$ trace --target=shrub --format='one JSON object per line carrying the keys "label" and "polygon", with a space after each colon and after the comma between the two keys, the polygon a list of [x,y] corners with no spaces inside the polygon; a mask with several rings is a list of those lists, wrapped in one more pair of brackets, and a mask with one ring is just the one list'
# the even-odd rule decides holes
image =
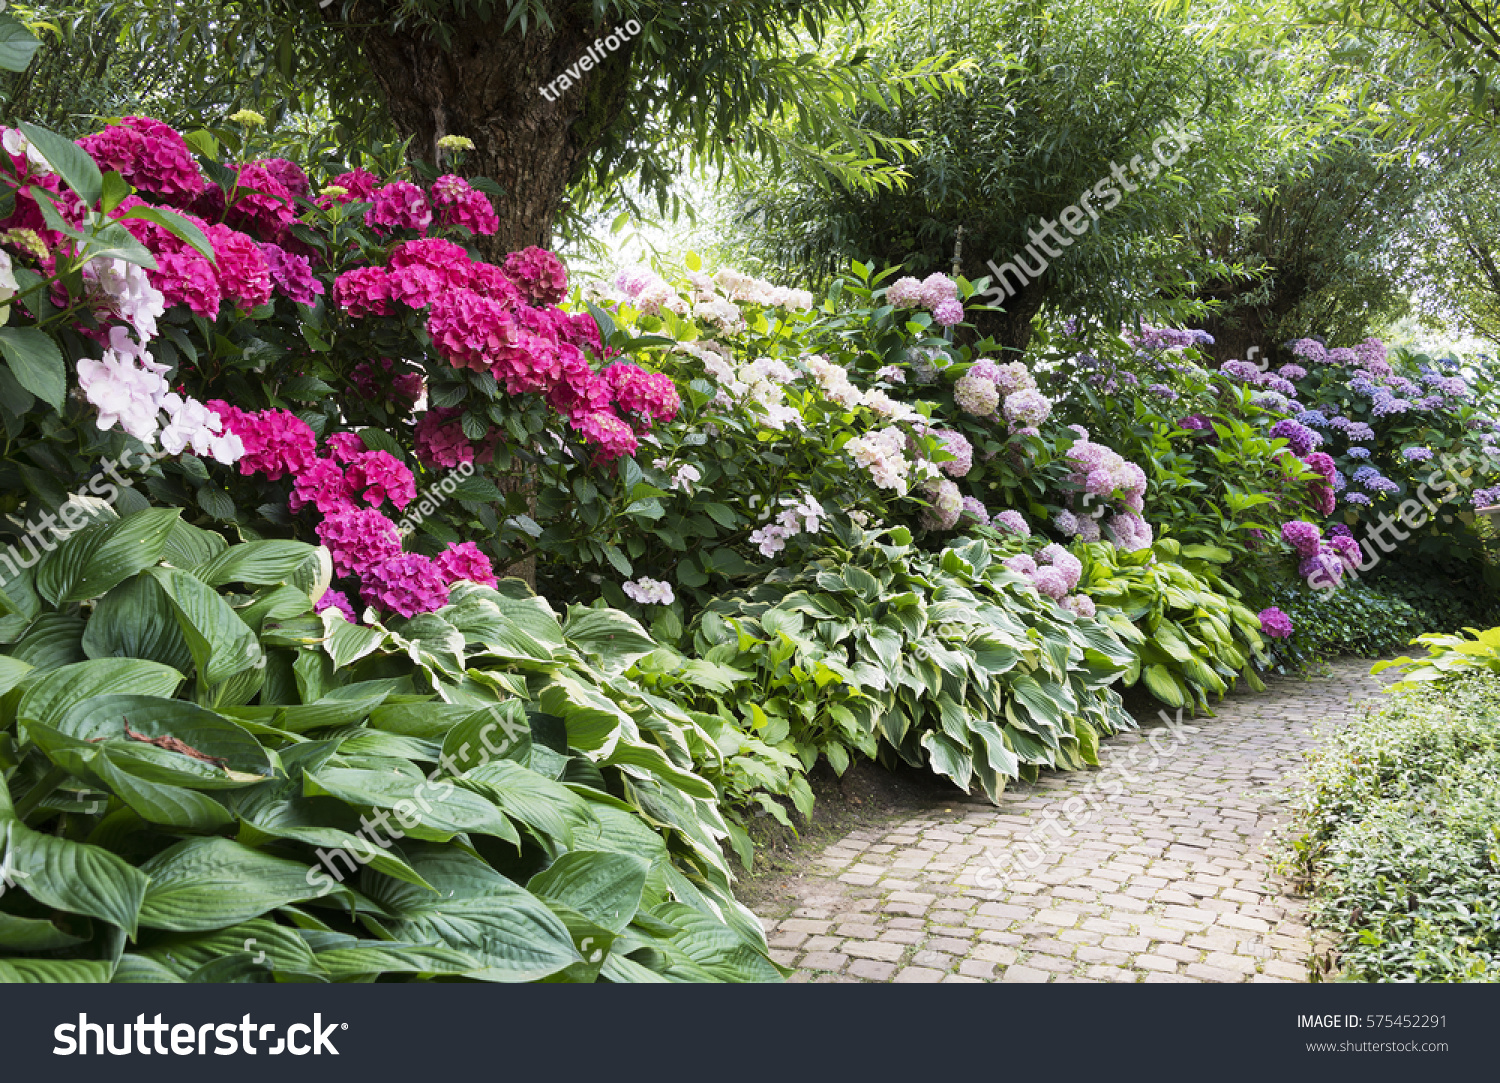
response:
{"label": "shrub", "polygon": [[654,980],[775,980],[757,920],[734,900],[720,844],[727,834],[712,787],[694,772],[688,743],[694,720],[620,677],[657,645],[624,613],[575,607],[564,621],[515,579],[490,587],[460,582],[443,608],[388,625],[352,625],[334,607],[313,613],[331,575],[328,552],[291,541],[233,544],[183,523],[174,508],[119,517],[96,507],[97,519],[6,586],[0,658],[0,828],[12,890],[0,897],[0,979],[33,981]]}
{"label": "shrub", "polygon": [[1400,650],[1426,629],[1433,627],[1428,617],[1404,600],[1384,582],[1351,583],[1335,593],[1307,589],[1298,584],[1270,594],[1271,601],[1291,619],[1292,636],[1271,642],[1271,651],[1281,672],[1306,669],[1315,659],[1351,655],[1374,658]]}
{"label": "shrub", "polygon": [[1339,979],[1356,981],[1439,982],[1500,981],[1500,697],[1500,684],[1490,672],[1449,679],[1400,693],[1359,722],[1327,735],[1323,747],[1312,754],[1309,781],[1299,800],[1285,859],[1292,870],[1311,884],[1313,923],[1334,939]]}

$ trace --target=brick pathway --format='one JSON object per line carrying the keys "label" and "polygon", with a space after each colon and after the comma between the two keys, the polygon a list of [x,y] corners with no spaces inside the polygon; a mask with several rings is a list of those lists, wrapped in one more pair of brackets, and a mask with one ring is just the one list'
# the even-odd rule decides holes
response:
{"label": "brick pathway", "polygon": [[1035,784],[1016,784],[996,807],[957,794],[952,808],[924,811],[883,831],[855,831],[814,858],[787,916],[763,918],[777,962],[798,968],[792,981],[951,982],[998,981],[1305,982],[1309,944],[1300,901],[1287,895],[1268,868],[1261,841],[1278,819],[1281,794],[1311,741],[1311,725],[1350,721],[1381,682],[1368,676],[1369,661],[1334,662],[1332,676],[1309,682],[1278,680],[1263,694],[1235,694],[1216,707],[1217,718],[1193,720],[1193,734],[1161,726],[1104,741],[1101,771],[1045,776]]}

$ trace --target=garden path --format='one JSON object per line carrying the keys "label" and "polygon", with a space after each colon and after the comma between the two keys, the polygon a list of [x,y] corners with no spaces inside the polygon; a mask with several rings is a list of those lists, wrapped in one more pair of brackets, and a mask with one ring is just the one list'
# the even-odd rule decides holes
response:
{"label": "garden path", "polygon": [[[1312,725],[1352,721],[1383,682],[1368,675],[1368,660],[1336,661],[1328,678],[1272,681],[1264,694],[1236,693],[1217,706],[1217,718],[1191,720],[1197,731],[1176,733],[1161,723],[1102,742],[1103,771],[1053,775],[1008,789],[999,807],[958,801],[876,830],[856,830],[813,857],[809,870],[793,883],[788,917],[764,920],[776,961],[796,969],[792,981],[941,982],[1004,981],[1305,982],[1311,946],[1302,903],[1272,871],[1262,843],[1283,815],[1285,795],[1313,741]],[[1077,799],[1088,790],[1098,807]]]}

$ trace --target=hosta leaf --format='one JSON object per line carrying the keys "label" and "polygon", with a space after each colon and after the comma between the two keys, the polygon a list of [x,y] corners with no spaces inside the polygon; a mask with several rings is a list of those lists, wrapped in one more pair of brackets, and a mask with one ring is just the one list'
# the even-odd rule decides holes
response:
{"label": "hosta leaf", "polygon": [[0,830],[9,841],[5,860],[18,886],[39,903],[59,909],[90,916],[122,928],[134,937],[149,877],[104,848],[34,831],[0,813]]}
{"label": "hosta leaf", "polygon": [[98,602],[85,630],[81,645],[89,658],[127,657],[155,661],[183,672],[187,672],[194,659],[179,626],[170,600],[153,576],[147,574],[138,574],[113,588]]}
{"label": "hosta leaf", "polygon": [[18,983],[101,984],[110,982],[111,965],[106,961],[13,958],[0,958],[0,983],[11,984]]}
{"label": "hosta leaf", "polygon": [[190,573],[166,568],[154,570],[153,574],[169,598],[195,664],[200,685],[214,685],[244,670],[264,663],[265,655],[254,632],[216,591]]}
{"label": "hosta leaf", "polygon": [[242,543],[230,546],[204,563],[192,569],[193,575],[212,588],[232,583],[266,586],[291,582],[294,573],[315,553],[315,547],[301,542],[277,540]]}
{"label": "hosta leaf", "polygon": [[534,894],[561,904],[579,913],[592,922],[616,934],[623,932],[639,908],[650,866],[649,862],[638,857],[620,854],[577,852],[564,855],[528,882],[527,889]]}
{"label": "hosta leaf", "polygon": [[85,661],[63,666],[44,673],[31,684],[17,707],[17,718],[23,724],[34,721],[54,725],[74,706],[94,697],[114,693],[131,693],[149,696],[171,697],[183,680],[182,674],[172,668],[150,661],[111,658]]}
{"label": "hosta leaf", "polygon": [[151,508],[111,522],[88,526],[61,544],[37,569],[37,591],[55,605],[97,597],[160,560],[173,525],[179,521],[179,510]]}
{"label": "hosta leaf", "polygon": [[318,871],[297,862],[272,856],[226,838],[185,840],[148,860],[139,870],[151,879],[140,909],[140,923],[152,928],[191,932],[215,930],[259,916],[278,907],[318,897],[327,891],[326,885],[315,886]]}
{"label": "hosta leaf", "polygon": [[570,607],[567,621],[563,630],[566,641],[584,654],[597,657],[607,672],[621,672],[633,662],[657,649],[658,645],[634,618],[614,609],[592,609],[574,605]]}
{"label": "hosta leaf", "polygon": [[425,779],[370,770],[325,767],[317,771],[304,773],[304,793],[309,796],[330,795],[358,807],[392,809],[401,828],[413,837],[443,842],[462,832],[480,832],[518,843],[519,837],[510,821],[488,800],[445,779],[429,782]]}

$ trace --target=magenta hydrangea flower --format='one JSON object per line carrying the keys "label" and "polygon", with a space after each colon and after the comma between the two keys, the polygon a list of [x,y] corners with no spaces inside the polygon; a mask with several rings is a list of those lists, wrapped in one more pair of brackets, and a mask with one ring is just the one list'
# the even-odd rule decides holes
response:
{"label": "magenta hydrangea flower", "polygon": [[338,276],[334,283],[334,302],[352,317],[388,315],[390,308],[391,291],[389,277],[384,269],[366,266],[355,268]]}
{"label": "magenta hydrangea flower", "polygon": [[372,197],[372,206],[365,216],[366,223],[372,227],[401,228],[424,232],[432,222],[432,210],[422,189],[414,184],[404,181],[393,181],[376,190]]}
{"label": "magenta hydrangea flower", "polygon": [[214,250],[218,281],[224,296],[246,312],[270,302],[272,289],[271,275],[265,254],[252,238],[243,233],[220,224],[211,224],[206,231]]}
{"label": "magenta hydrangea flower", "polygon": [[258,472],[274,482],[289,473],[296,475],[310,469],[316,457],[316,436],[307,424],[288,411],[273,409],[255,413],[242,412],[219,399],[206,404],[209,409],[219,414],[227,430],[240,438],[246,451],[239,461],[241,474],[247,476]]}
{"label": "magenta hydrangea flower", "polygon": [[315,612],[322,613],[325,609],[334,608],[341,612],[350,623],[359,623],[346,594],[329,588],[322,596],[315,605]]}
{"label": "magenta hydrangea flower", "polygon": [[329,207],[332,202],[345,203],[353,201],[367,202],[372,201],[381,181],[375,174],[360,168],[332,177],[327,186],[345,189],[345,195],[333,197],[321,197],[316,201],[320,206]]}
{"label": "magenta hydrangea flower", "polygon": [[424,309],[437,297],[448,290],[449,286],[443,275],[425,266],[415,265],[387,270],[391,298],[414,309]]}
{"label": "magenta hydrangea flower", "polygon": [[449,587],[441,569],[432,559],[416,553],[401,553],[365,569],[361,576],[361,596],[370,604],[408,618],[439,609],[448,603]]}
{"label": "magenta hydrangea flower", "polygon": [[259,246],[265,258],[271,280],[276,290],[295,303],[310,306],[315,305],[317,297],[325,293],[324,283],[314,275],[308,258],[288,251],[278,245],[262,242]]}
{"label": "magenta hydrangea flower", "polygon": [[566,297],[568,280],[564,266],[553,253],[533,245],[506,257],[501,271],[536,305],[557,304]]}
{"label": "magenta hydrangea flower", "polygon": [[498,216],[488,198],[457,175],[448,174],[439,177],[431,186],[431,202],[437,213],[440,224],[444,226],[461,226],[478,235],[493,235],[499,228]]}
{"label": "magenta hydrangea flower", "polygon": [[344,473],[333,459],[316,458],[310,467],[295,475],[288,505],[291,511],[297,512],[310,503],[325,516],[348,506],[353,493]]}
{"label": "magenta hydrangea flower", "polygon": [[269,158],[246,164],[259,166],[278,181],[292,196],[305,199],[310,195],[310,181],[304,170],[296,163],[284,158]]}
{"label": "magenta hydrangea flower", "polygon": [[356,457],[363,454],[368,450],[363,440],[358,434],[351,432],[339,432],[326,437],[324,443],[329,450],[335,462],[346,464],[352,461]]}
{"label": "magenta hydrangea flower", "polygon": [[132,186],[165,198],[175,205],[183,205],[205,190],[207,185],[183,137],[168,125],[149,117],[127,116],[121,120],[119,126],[80,140],[78,144],[93,156],[102,155],[101,167],[118,171]]}
{"label": "magenta hydrangea flower", "polygon": [[264,164],[253,162],[239,167],[234,192],[234,201],[227,211],[228,220],[233,225],[265,240],[278,241],[284,237],[298,213],[292,194],[272,170]]}
{"label": "magenta hydrangea flower", "polygon": [[460,420],[461,408],[430,408],[419,420],[414,431],[415,453],[419,461],[429,466],[451,468],[475,461],[474,447],[463,432]]}
{"label": "magenta hydrangea flower", "polygon": [[393,248],[388,264],[391,271],[409,267],[424,267],[438,274],[449,288],[466,288],[472,285],[473,271],[477,266],[463,247],[451,241],[440,238],[423,238],[404,242]]}
{"label": "magenta hydrangea flower", "polygon": [[463,580],[492,587],[498,584],[491,561],[472,541],[451,545],[435,558],[435,562],[445,581],[451,583]]}
{"label": "magenta hydrangea flower", "polygon": [[1293,626],[1289,617],[1277,607],[1268,607],[1258,614],[1262,631],[1269,637],[1283,639],[1290,637],[1293,632]]}
{"label": "magenta hydrangea flower", "polygon": [[668,422],[675,418],[681,407],[681,400],[675,384],[670,377],[660,373],[649,374],[632,365],[617,362],[607,367],[601,375],[614,388],[616,398],[622,410],[645,419]]}
{"label": "magenta hydrangea flower", "polygon": [[335,577],[362,576],[372,567],[395,557],[401,553],[400,535],[394,523],[376,510],[350,506],[329,513],[315,529],[321,543],[329,549],[332,556]]}
{"label": "magenta hydrangea flower", "polygon": [[1283,524],[1281,531],[1282,540],[1290,545],[1304,558],[1315,554],[1318,550],[1320,535],[1319,529],[1315,524],[1300,520],[1293,520]]}
{"label": "magenta hydrangea flower", "polygon": [[600,462],[607,462],[623,456],[633,455],[639,446],[637,437],[631,427],[612,413],[599,411],[574,416],[570,422],[573,428],[581,433],[586,441],[598,447],[598,454]]}
{"label": "magenta hydrangea flower", "polygon": [[520,342],[521,332],[509,310],[500,303],[481,296],[468,289],[454,289],[436,298],[432,303],[427,323],[428,332],[439,355],[456,368],[468,368],[478,371],[488,371],[501,359],[503,351],[514,351]]}
{"label": "magenta hydrangea flower", "polygon": [[1291,419],[1282,419],[1272,427],[1269,434],[1272,439],[1285,438],[1293,454],[1303,458],[1322,442],[1321,436],[1311,429]]}
{"label": "magenta hydrangea flower", "polygon": [[410,469],[386,451],[367,451],[353,456],[348,469],[348,484],[354,492],[362,492],[363,499],[373,507],[379,507],[388,497],[398,510],[404,508],[416,495],[414,479]]}
{"label": "magenta hydrangea flower", "polygon": [[148,282],[162,294],[167,308],[183,303],[196,315],[212,319],[216,317],[222,301],[221,286],[210,262],[193,249],[157,253],[157,268],[147,272]]}

